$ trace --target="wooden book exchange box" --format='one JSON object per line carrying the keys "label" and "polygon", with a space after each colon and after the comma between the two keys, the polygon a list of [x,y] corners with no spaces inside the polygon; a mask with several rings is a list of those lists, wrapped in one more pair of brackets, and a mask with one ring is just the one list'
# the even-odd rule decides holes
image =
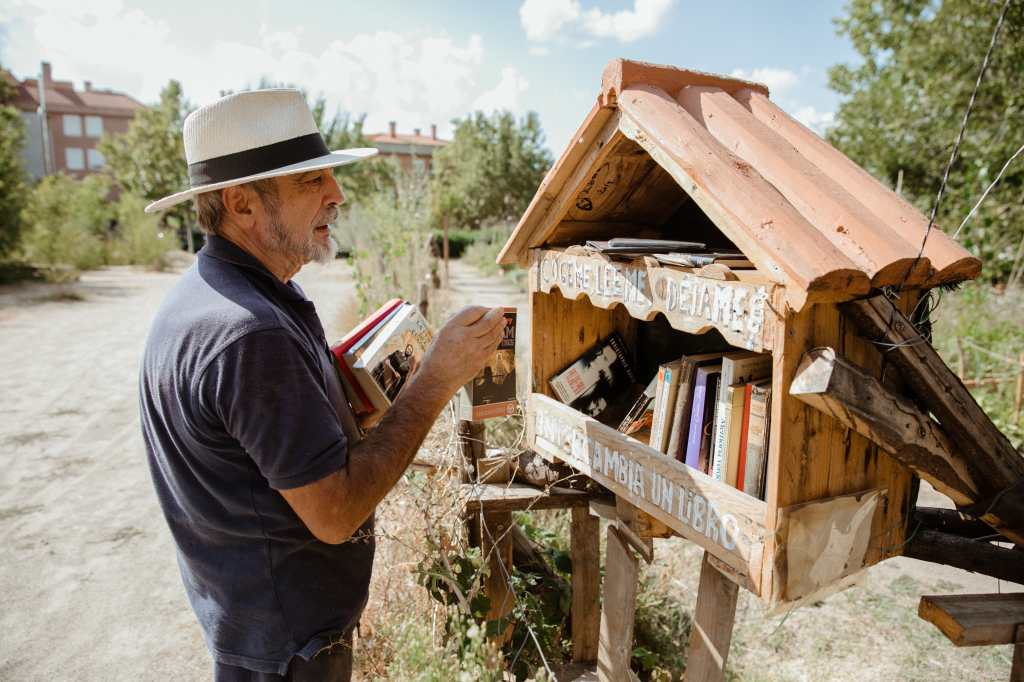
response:
{"label": "wooden book exchange box", "polygon": [[[775,608],[826,595],[863,568],[901,553],[916,492],[911,471],[836,419],[790,394],[791,385],[806,351],[829,346],[886,385],[897,389],[898,373],[885,370],[885,348],[866,340],[839,310],[839,303],[875,294],[887,286],[899,291],[895,306],[909,317],[926,289],[978,276],[981,262],[936,228],[919,254],[928,221],[920,212],[770,101],[767,88],[761,84],[669,67],[615,59],[605,68],[598,100],[542,184],[497,260],[528,266],[532,344],[532,388],[525,407],[529,445],[542,456],[571,465],[647,516],[647,525],[700,544],[714,569]],[[663,363],[687,354],[724,350],[749,350],[771,355],[770,430],[764,500],[755,498],[557,401],[548,381],[615,331],[622,338],[642,384]],[[716,264],[699,268],[667,266],[650,257],[623,259],[583,248],[588,240],[639,237],[705,242],[710,247],[740,251],[754,266],[740,270]]]}

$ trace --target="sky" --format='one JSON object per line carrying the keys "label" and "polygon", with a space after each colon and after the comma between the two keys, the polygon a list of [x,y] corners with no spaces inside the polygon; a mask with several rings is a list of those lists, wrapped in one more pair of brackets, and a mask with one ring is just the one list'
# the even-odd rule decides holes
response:
{"label": "sky", "polygon": [[396,0],[283,2],[279,1],[219,2],[212,0],[0,0],[0,63],[21,79],[38,75],[41,61],[51,61],[54,78],[123,91],[146,103],[154,103],[170,78],[179,80],[189,101],[196,106],[215,100],[222,91],[254,86],[262,79],[297,85],[341,110],[366,117],[366,132],[384,131],[393,119],[403,133],[437,124],[440,136],[449,136],[452,120],[475,110],[509,109],[518,115],[537,111],[550,148],[557,157],[594,103],[605,63],[621,57],[743,77],[768,84],[773,101],[820,133],[831,121],[839,100],[827,87],[827,68],[837,63],[857,61],[849,41],[836,35],[833,19],[843,13],[842,0],[736,2],[679,0],[512,0],[401,2]]}

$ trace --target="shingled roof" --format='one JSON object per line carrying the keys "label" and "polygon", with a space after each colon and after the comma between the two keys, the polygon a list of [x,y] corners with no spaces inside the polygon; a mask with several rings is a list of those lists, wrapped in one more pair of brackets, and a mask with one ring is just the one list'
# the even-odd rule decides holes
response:
{"label": "shingled roof", "polygon": [[910,287],[928,287],[977,277],[982,263],[934,225],[920,260],[918,256],[928,219],[906,201],[770,101],[765,85],[706,73],[617,59],[605,68],[598,100],[568,147],[548,173],[497,261],[528,263],[528,249],[546,244],[577,243],[583,238],[632,235],[654,230],[677,239],[689,237],[690,222],[680,219],[680,209],[692,201],[713,225],[771,279],[786,286],[791,307],[799,308],[806,300],[841,300],[865,294],[873,288],[904,283]]}

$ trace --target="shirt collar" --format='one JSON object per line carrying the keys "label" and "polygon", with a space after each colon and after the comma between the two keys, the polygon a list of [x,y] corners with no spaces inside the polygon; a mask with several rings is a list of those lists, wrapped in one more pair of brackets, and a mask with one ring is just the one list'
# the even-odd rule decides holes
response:
{"label": "shirt collar", "polygon": [[218,235],[207,235],[205,246],[200,250],[199,255],[209,257],[247,269],[254,272],[271,281],[276,291],[280,291],[288,300],[297,301],[303,301],[307,300],[297,285],[291,283],[285,284],[269,271],[261,261],[231,241]]}

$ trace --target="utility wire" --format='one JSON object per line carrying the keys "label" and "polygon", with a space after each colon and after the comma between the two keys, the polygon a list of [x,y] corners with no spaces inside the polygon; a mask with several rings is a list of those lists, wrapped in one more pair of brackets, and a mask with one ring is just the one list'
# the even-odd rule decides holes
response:
{"label": "utility wire", "polygon": [[952,236],[953,239],[956,239],[964,227],[972,217],[990,192],[1000,180],[1007,169],[1011,164],[1024,150],[1024,143],[1020,148],[1008,159],[990,185],[985,190],[977,202],[964,219]]}

